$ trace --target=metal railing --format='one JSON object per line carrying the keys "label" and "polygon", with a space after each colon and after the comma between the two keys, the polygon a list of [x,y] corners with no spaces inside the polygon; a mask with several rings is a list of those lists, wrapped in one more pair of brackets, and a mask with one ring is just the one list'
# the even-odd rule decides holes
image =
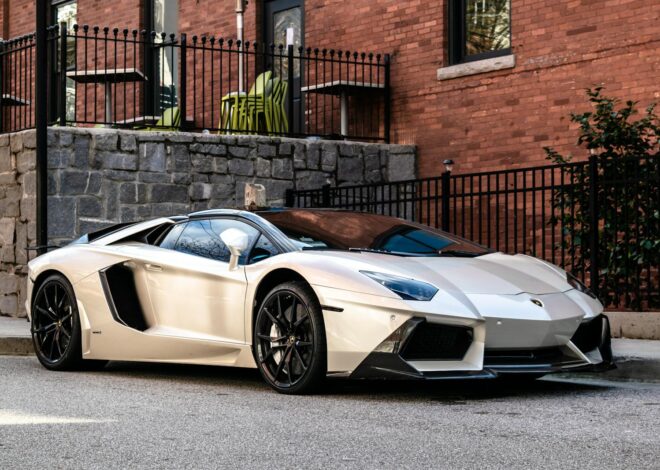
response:
{"label": "metal railing", "polygon": [[446,172],[442,176],[398,182],[338,187],[325,186],[316,190],[289,191],[287,205],[306,208],[321,207],[349,209],[399,217],[443,229],[506,253],[526,253],[554,263],[571,272],[597,292],[609,308],[656,309],[660,307],[660,183],[660,155],[626,159],[618,162],[593,156],[589,161],[536,167],[456,175]]}
{"label": "metal railing", "polygon": [[35,76],[35,38],[34,33],[6,41],[0,41],[0,89],[1,93],[0,108],[0,132],[15,132],[36,127],[34,110],[35,90],[34,86]]}
{"label": "metal railing", "polygon": [[[389,142],[390,126],[390,64],[388,55],[342,50],[275,45],[221,38],[183,34],[179,35],[105,27],[74,26],[69,29],[64,24],[47,29],[48,62],[48,116],[50,125],[89,126],[99,125],[122,128],[160,128],[238,134],[260,134],[290,136],[311,136]],[[0,106],[0,114],[5,117],[1,132],[10,132],[34,126],[34,111],[31,104],[34,93],[34,35],[0,43],[0,74],[4,99]],[[176,108],[176,119],[163,119],[164,111]]]}

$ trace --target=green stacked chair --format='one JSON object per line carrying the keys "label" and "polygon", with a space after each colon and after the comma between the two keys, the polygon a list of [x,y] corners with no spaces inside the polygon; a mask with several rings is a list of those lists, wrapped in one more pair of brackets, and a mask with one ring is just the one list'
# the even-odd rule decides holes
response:
{"label": "green stacked chair", "polygon": [[251,121],[249,117],[247,102],[255,103],[264,100],[266,95],[270,93],[272,71],[267,71],[260,74],[256,79],[248,93],[242,92],[231,92],[224,96],[221,101],[221,112],[219,128],[228,133],[239,131],[244,131],[251,130],[250,125]]}
{"label": "green stacked chair", "polygon": [[157,122],[154,127],[148,127],[144,130],[155,131],[160,131],[167,130],[174,131],[180,129],[181,120],[180,111],[178,107],[171,107],[164,110],[161,117]]}

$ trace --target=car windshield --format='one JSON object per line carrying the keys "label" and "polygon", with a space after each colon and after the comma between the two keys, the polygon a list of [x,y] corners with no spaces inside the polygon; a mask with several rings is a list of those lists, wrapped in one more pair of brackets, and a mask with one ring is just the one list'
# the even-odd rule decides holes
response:
{"label": "car windshield", "polygon": [[413,256],[478,256],[490,252],[487,248],[464,239],[433,228],[392,217],[372,214],[343,211],[315,210],[284,210],[259,214],[274,225],[288,237],[294,244],[303,249],[325,250],[329,249],[374,251]]}

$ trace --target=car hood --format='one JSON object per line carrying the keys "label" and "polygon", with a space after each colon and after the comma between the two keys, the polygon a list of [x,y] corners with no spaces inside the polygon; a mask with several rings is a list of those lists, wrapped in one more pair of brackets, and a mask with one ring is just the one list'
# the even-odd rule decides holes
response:
{"label": "car hood", "polygon": [[485,294],[514,295],[522,293],[537,294],[548,294],[568,291],[573,288],[566,281],[565,273],[560,269],[530,256],[493,253],[473,258],[457,257],[403,257],[365,252],[326,252],[326,256],[332,256],[345,267],[352,261],[354,268],[388,273],[428,282],[441,289],[461,291],[465,294]]}

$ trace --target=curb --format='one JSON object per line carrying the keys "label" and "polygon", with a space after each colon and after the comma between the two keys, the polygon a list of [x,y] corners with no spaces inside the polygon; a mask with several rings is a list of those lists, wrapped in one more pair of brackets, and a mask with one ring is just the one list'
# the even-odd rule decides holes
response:
{"label": "curb", "polygon": [[32,340],[30,337],[0,337],[0,355],[22,356],[34,354],[34,350]]}

